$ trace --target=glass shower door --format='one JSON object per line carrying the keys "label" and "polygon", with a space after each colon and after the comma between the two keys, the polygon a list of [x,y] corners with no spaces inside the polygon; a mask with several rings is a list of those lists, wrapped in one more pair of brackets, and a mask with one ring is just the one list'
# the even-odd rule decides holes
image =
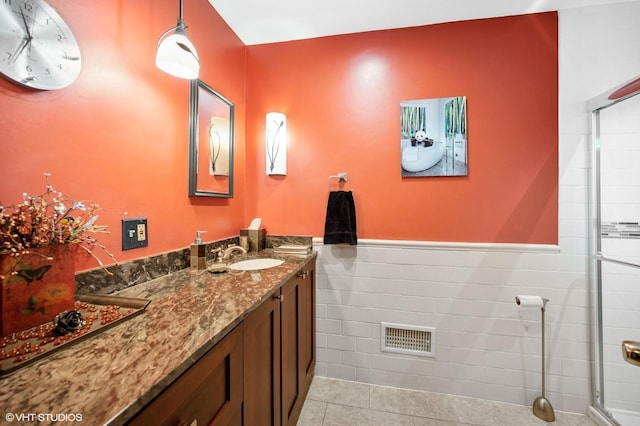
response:
{"label": "glass shower door", "polygon": [[622,347],[623,341],[640,342],[640,96],[635,96],[619,102],[610,104],[593,112],[594,127],[593,202],[594,229],[593,260],[593,275],[595,300],[596,346],[596,404],[599,409],[622,426],[640,425],[640,364],[628,362],[623,353]]}

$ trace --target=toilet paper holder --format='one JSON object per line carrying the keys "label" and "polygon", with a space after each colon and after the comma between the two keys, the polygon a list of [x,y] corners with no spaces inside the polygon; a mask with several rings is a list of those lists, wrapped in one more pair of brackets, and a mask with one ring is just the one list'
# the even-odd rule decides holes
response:
{"label": "toilet paper holder", "polygon": [[515,295],[515,302],[517,306],[524,308],[540,308],[544,311],[545,308],[550,299],[539,297],[541,296],[527,295]]}
{"label": "toilet paper holder", "polygon": [[555,412],[550,402],[545,395],[545,314],[544,316],[546,304],[550,300],[539,296],[517,295],[515,299],[516,304],[523,308],[541,308],[541,361],[542,383],[541,395],[534,402],[532,408],[535,416],[547,422],[551,422],[555,421]]}

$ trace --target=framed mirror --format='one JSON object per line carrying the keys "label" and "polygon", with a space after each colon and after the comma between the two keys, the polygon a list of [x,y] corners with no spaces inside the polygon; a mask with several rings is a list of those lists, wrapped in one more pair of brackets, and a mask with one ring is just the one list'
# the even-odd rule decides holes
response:
{"label": "framed mirror", "polygon": [[192,80],[190,86],[189,176],[189,196],[228,197],[233,197],[233,157],[234,135],[234,104],[213,89],[201,80]]}

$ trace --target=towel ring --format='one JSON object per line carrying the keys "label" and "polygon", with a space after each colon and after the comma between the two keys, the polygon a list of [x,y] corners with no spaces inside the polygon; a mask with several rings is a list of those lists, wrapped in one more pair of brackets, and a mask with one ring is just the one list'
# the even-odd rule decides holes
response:
{"label": "towel ring", "polygon": [[331,191],[331,183],[332,179],[338,179],[338,182],[341,183],[347,182],[348,178],[348,177],[347,173],[338,173],[338,175],[335,175],[329,176],[329,182],[328,189],[330,193]]}

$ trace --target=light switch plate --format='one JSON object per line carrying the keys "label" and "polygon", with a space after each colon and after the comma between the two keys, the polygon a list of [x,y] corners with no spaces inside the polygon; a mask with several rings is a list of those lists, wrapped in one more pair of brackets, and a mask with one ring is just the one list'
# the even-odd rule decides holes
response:
{"label": "light switch plate", "polygon": [[130,218],[128,219],[122,219],[122,250],[126,250],[148,246],[148,235],[147,218]]}

